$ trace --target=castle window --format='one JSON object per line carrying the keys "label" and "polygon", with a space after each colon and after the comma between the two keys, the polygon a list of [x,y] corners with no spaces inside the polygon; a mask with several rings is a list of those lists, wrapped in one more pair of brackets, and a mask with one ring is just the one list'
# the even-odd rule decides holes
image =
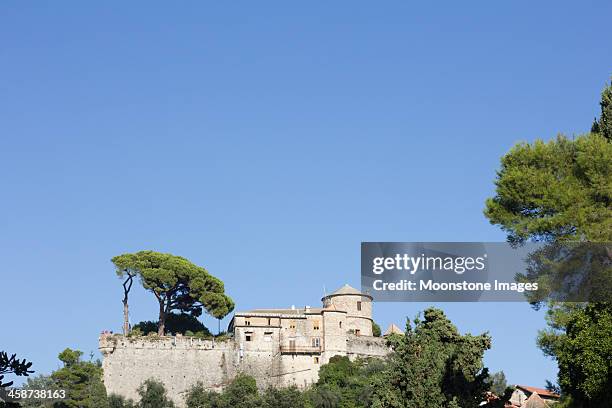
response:
{"label": "castle window", "polygon": [[249,332],[245,333],[245,339],[247,342],[251,342],[253,339],[253,334],[252,332]]}
{"label": "castle window", "polygon": [[360,329],[355,329],[355,335],[359,336],[360,334]]}
{"label": "castle window", "polygon": [[250,320],[249,319],[245,319],[245,324],[246,326],[250,326],[251,324]]}
{"label": "castle window", "polygon": [[313,324],[313,330],[319,330],[320,326],[319,325],[319,321],[314,321]]}
{"label": "castle window", "polygon": [[267,321],[268,326],[272,325],[271,324],[271,318],[268,318]]}
{"label": "castle window", "polygon": [[319,357],[315,356],[314,358],[314,362],[315,364],[319,364]]}
{"label": "castle window", "polygon": [[340,321],[339,324],[339,328],[342,328],[342,321]]}
{"label": "castle window", "polygon": [[312,347],[320,347],[320,338],[316,337],[314,338],[312,338]]}
{"label": "castle window", "polygon": [[362,303],[363,302],[359,301],[357,303],[357,310],[360,311],[362,310]]}
{"label": "castle window", "polygon": [[265,332],[264,335],[264,341],[268,342],[272,341],[272,337],[273,333],[271,332]]}
{"label": "castle window", "polygon": [[289,326],[290,329],[295,329],[296,327],[295,321],[291,320]]}

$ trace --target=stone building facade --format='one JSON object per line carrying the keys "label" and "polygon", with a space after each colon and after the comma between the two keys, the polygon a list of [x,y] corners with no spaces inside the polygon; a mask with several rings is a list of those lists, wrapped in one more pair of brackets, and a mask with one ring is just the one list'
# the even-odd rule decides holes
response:
{"label": "stone building facade", "polygon": [[131,338],[115,335],[102,335],[99,345],[103,358],[104,380],[108,393],[114,393],[137,400],[137,387],[148,378],[156,378],[164,383],[172,399],[180,406],[184,405],[185,392],[198,381],[210,389],[219,390],[241,372],[254,376],[260,388],[294,385],[303,388],[317,381],[319,368],[335,355],[348,356],[352,359],[359,357],[381,357],[389,353],[384,339],[372,336],[372,297],[346,285],[322,299],[322,308],[259,309],[235,313],[227,331],[234,336],[223,342],[178,336],[151,339],[146,337]]}

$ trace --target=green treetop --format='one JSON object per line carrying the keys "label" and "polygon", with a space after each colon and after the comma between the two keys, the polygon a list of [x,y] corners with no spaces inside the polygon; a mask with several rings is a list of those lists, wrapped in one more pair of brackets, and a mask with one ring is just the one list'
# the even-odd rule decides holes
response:
{"label": "green treetop", "polygon": [[223,282],[210,274],[203,268],[192,263],[183,257],[151,251],[141,251],[133,254],[124,254],[113,258],[111,262],[115,264],[118,276],[123,277],[129,274],[139,277],[144,288],[154,294],[159,304],[159,318],[158,335],[164,335],[166,317],[173,311],[178,311],[196,317],[201,315],[203,310],[217,319],[223,318],[233,310],[234,306],[233,300],[225,294]]}
{"label": "green treetop", "polygon": [[599,120],[595,120],[592,127],[592,133],[598,133],[605,137],[608,141],[612,141],[612,82],[610,85],[606,86],[602,92],[601,97],[600,105],[601,111]]}
{"label": "green treetop", "polygon": [[[495,196],[487,200],[485,214],[492,224],[499,225],[508,235],[508,242],[521,243],[528,240],[549,242],[544,251],[558,247],[558,243],[570,241],[580,242],[579,250],[588,243],[612,243],[612,87],[608,86],[602,93],[600,119],[593,124],[592,132],[572,139],[560,136],[549,142],[537,141],[531,144],[522,143],[515,146],[501,160],[501,168],[497,174]],[[547,313],[548,329],[539,333],[538,344],[542,350],[557,361],[559,367],[558,380],[561,390],[569,405],[579,407],[612,407],[612,367],[612,303],[605,301],[594,303],[560,303],[550,301]],[[550,286],[550,264],[563,273],[554,274],[555,284],[578,281],[588,285],[594,283],[584,279],[584,262],[573,267],[570,262],[554,264],[546,262],[532,274],[532,278]],[[586,246],[588,256],[597,255],[596,260],[600,260],[598,278],[609,276],[612,254],[610,247],[599,246],[602,250],[600,255]],[[609,287],[609,279],[603,279],[594,286],[601,291]],[[573,256],[565,259],[571,261],[579,258]]]}
{"label": "green treetop", "polygon": [[51,378],[58,389],[66,391],[66,398],[60,401],[55,403],[54,407],[59,408],[107,408],[107,398],[105,389],[102,380],[102,368],[100,362],[81,361],[82,351],[67,349],[59,354],[58,358],[61,360],[64,366],[51,374]]}
{"label": "green treetop", "polygon": [[385,377],[381,377],[375,391],[376,395],[372,406],[378,408],[388,407],[407,408],[436,407],[453,408],[478,406],[488,387],[488,370],[484,366],[482,361],[484,353],[491,345],[491,340],[488,334],[476,336],[468,334],[462,336],[441,310],[430,308],[424,311],[424,320],[417,319],[412,327],[408,321],[405,334],[389,336],[389,341],[394,351],[391,357],[389,369]]}
{"label": "green treetop", "polygon": [[501,160],[501,169],[497,172],[496,195],[486,201],[485,214],[492,224],[497,224],[508,233],[508,241],[516,243],[530,239],[552,241],[582,240],[594,242],[604,242],[610,240],[612,232],[612,143],[599,134],[591,133],[571,140],[561,135],[551,142],[536,141],[532,144],[521,143],[513,147]]}

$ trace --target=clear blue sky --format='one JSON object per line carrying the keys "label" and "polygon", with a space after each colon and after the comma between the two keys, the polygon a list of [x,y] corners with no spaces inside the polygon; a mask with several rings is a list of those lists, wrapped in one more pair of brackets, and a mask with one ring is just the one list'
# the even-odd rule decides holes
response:
{"label": "clear blue sky", "polygon": [[[439,2],[415,5],[396,0],[381,4],[359,1],[311,2],[184,2],[172,5],[155,2],[3,2],[0,6],[0,167],[2,178],[0,209],[0,254],[2,262],[0,347],[32,361],[37,373],[47,373],[59,366],[56,356],[65,346],[95,352],[100,330],[120,330],[122,289],[110,262],[111,256],[146,248],[183,255],[223,279],[238,308],[318,305],[324,286],[330,290],[346,283],[359,286],[360,241],[502,241],[506,237],[481,215],[485,198],[491,195],[499,159],[514,143],[587,131],[598,110],[599,93],[612,73],[610,2]],[[543,315],[522,304],[439,304],[463,332],[491,332],[494,346],[485,359],[492,371],[504,369],[510,382],[540,386],[556,376],[556,367],[535,345],[536,332],[545,326]],[[414,316],[425,304],[375,304],[375,318],[383,326]],[[137,289],[131,298],[132,321],[156,318],[154,297]]]}

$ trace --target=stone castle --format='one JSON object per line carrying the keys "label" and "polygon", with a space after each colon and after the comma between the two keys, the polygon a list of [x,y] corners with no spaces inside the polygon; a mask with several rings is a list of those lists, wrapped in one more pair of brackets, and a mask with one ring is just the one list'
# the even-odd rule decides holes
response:
{"label": "stone castle", "polygon": [[185,392],[199,381],[212,390],[219,390],[229,383],[238,373],[245,373],[255,377],[260,388],[294,385],[303,388],[317,381],[320,366],[336,355],[347,356],[352,359],[359,357],[382,357],[390,352],[384,339],[372,336],[372,297],[346,285],[323,298],[321,308],[258,309],[235,313],[227,331],[234,336],[225,341],[207,340],[181,336],[168,336],[157,338],[102,335],[98,345],[103,356],[104,382],[108,392],[138,400],[137,389],[147,378],[156,378],[164,383],[170,396],[179,406],[184,406]]}

